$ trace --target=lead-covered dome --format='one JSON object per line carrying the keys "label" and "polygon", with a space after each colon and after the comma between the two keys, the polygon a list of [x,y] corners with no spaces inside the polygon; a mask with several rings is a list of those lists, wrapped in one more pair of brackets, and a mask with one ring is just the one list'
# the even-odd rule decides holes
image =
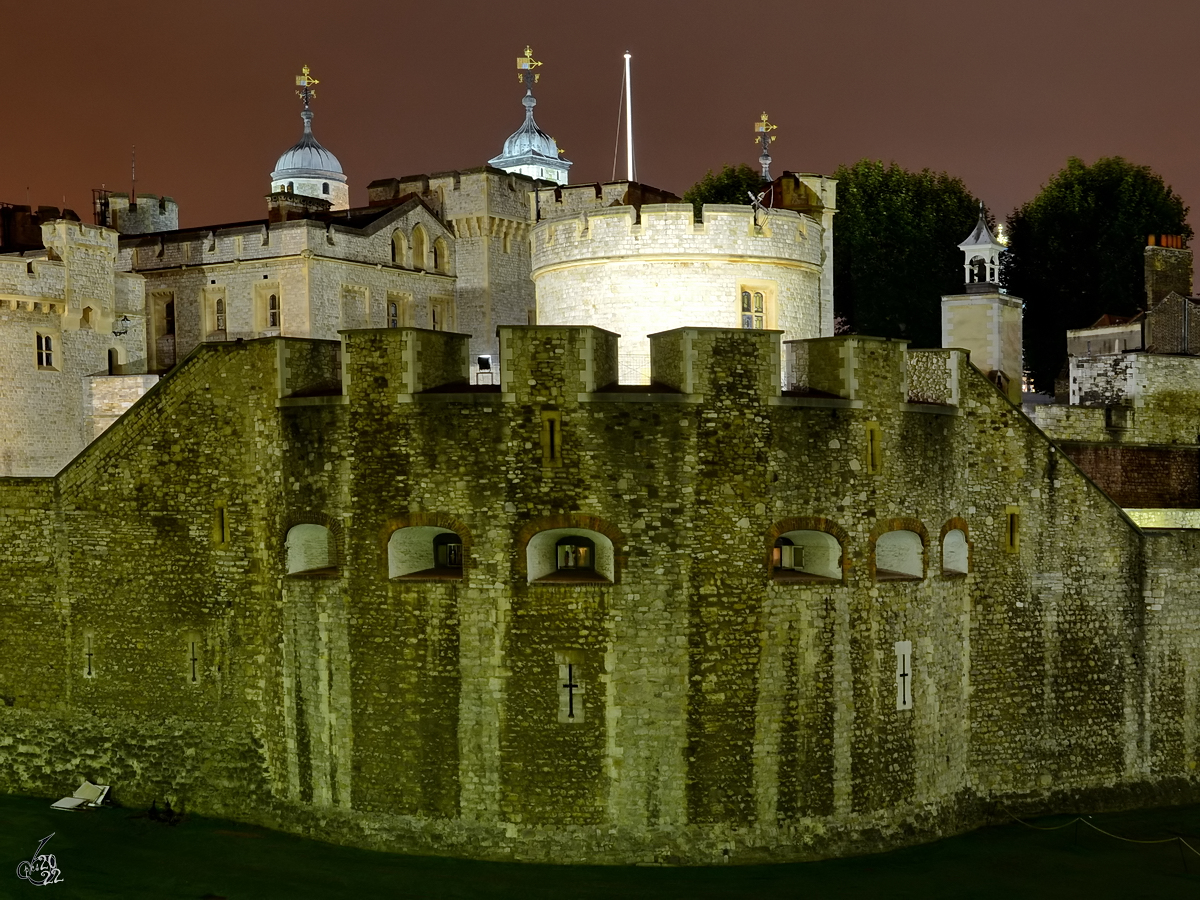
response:
{"label": "lead-covered dome", "polygon": [[272,175],[274,181],[298,178],[328,178],[344,182],[345,178],[340,162],[333,153],[322,146],[313,134],[311,126],[313,114],[310,110],[306,110],[301,114],[304,121],[304,131],[300,140],[292,147],[279,157]]}
{"label": "lead-covered dome", "polygon": [[304,128],[300,141],[280,156],[271,175],[272,192],[293,193],[329,201],[331,210],[347,209],[349,205],[348,183],[340,163],[336,156],[319,143],[312,131],[312,111],[306,108],[302,113]]}
{"label": "lead-covered dome", "polygon": [[534,178],[553,181],[565,185],[571,162],[562,157],[555,140],[540,129],[534,120],[533,109],[537,101],[528,91],[522,101],[526,111],[525,122],[505,141],[502,153],[489,161],[489,165],[511,172],[518,172]]}

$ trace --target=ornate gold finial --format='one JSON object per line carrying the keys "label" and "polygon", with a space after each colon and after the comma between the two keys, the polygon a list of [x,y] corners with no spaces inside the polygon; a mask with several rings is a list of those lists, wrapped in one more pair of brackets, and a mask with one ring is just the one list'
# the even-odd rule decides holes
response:
{"label": "ornate gold finial", "polygon": [[296,77],[296,83],[301,89],[296,92],[298,96],[303,97],[306,109],[310,100],[315,98],[315,91],[313,88],[320,83],[316,78],[311,76],[309,67],[305,64],[302,68],[302,74]]}
{"label": "ornate gold finial", "polygon": [[769,132],[776,130],[778,126],[768,121],[768,114],[764,111],[761,116],[759,121],[754,123],[754,129],[756,134],[755,143],[773,142],[777,137],[773,135],[769,135]]}
{"label": "ornate gold finial", "polygon": [[770,169],[771,157],[769,151],[769,144],[776,140],[776,136],[769,134],[778,127],[768,121],[768,115],[764,110],[759,121],[754,123],[754,128],[756,135],[755,142],[760,145],[762,151],[759,161],[762,166],[762,173],[764,180],[770,181]]}
{"label": "ornate gold finial", "polygon": [[528,88],[539,81],[540,74],[532,72],[533,69],[542,65],[542,62],[533,59],[533,52],[531,46],[527,45],[524,52],[524,56],[517,58],[518,79],[520,83],[525,84]]}

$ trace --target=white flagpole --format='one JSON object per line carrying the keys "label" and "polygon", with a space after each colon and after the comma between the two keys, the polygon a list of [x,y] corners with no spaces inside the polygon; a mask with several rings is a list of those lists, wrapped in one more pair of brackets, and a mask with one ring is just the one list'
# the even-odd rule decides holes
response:
{"label": "white flagpole", "polygon": [[631,55],[627,50],[624,55],[625,65],[626,109],[627,143],[627,176],[629,181],[634,181],[634,159],[633,155],[631,90],[630,75],[630,63]]}

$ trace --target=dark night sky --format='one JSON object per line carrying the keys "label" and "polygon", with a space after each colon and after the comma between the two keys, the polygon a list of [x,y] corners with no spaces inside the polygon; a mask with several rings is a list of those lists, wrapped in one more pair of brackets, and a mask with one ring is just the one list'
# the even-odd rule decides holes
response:
{"label": "dark night sky", "polygon": [[476,166],[496,154],[523,116],[513,60],[529,42],[543,65],[537,119],[573,160],[572,182],[610,179],[624,50],[633,53],[634,117],[639,180],[681,193],[710,167],[757,160],[750,125],[764,109],[779,126],[774,169],[825,173],[864,156],[955,173],[1001,217],[1032,195],[1073,154],[1089,161],[1114,153],[1154,167],[1190,205],[1200,208],[1195,40],[1200,31],[1200,2],[1161,0],[1151,8],[1131,0],[1012,0],[1005,4],[880,0],[810,3],[757,0],[741,4],[711,0],[557,0],[553,3],[264,0],[65,2],[21,5],[5,10],[6,47],[0,145],[0,201],[67,204],[89,219],[91,187],[128,189],[130,144],[137,144],[139,190],[175,196],[185,226],[261,217],[273,162],[301,133],[293,79],[305,62],[322,82],[315,105],[317,136],[340,158],[350,180],[352,203],[365,203],[367,183],[377,178]]}

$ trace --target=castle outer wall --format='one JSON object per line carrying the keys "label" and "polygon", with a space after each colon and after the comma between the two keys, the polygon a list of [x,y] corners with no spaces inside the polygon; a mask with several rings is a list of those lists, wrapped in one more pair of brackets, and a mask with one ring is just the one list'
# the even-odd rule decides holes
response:
{"label": "castle outer wall", "polygon": [[[494,392],[467,389],[467,336],[403,329],[350,331],[337,343],[280,338],[200,347],[55,478],[0,480],[0,788],[55,797],[83,777],[109,785],[125,806],[161,802],[363,846],[422,853],[581,863],[710,863],[805,859],[883,849],[970,829],[1001,808],[1027,813],[1171,802],[1195,796],[1199,589],[1194,572],[1195,532],[1142,533],[956,351],[906,352],[902,343],[848,337],[810,341],[790,354],[791,382],[812,388],[781,395],[779,332],[685,328],[652,337],[654,394],[609,390],[620,366],[615,335],[595,328],[501,328],[502,382]],[[530,582],[539,536],[558,528],[588,533],[611,546],[611,583]],[[417,580],[391,576],[388,540],[401,528],[443,529],[462,540],[461,577]],[[776,538],[801,531],[834,540],[844,561],[835,578],[784,578],[771,561]],[[289,575],[289,533],[302,524],[329,530],[329,566]],[[890,535],[904,537],[918,568],[909,576],[888,576]],[[952,531],[965,536],[966,556],[945,550]],[[565,719],[564,675],[580,715]]]}

